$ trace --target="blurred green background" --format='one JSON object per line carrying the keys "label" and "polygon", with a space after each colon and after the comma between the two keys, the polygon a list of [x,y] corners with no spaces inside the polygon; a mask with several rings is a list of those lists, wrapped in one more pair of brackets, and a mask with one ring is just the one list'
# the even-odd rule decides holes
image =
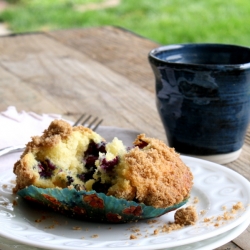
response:
{"label": "blurred green background", "polygon": [[8,7],[0,13],[0,21],[6,23],[11,31],[15,33],[37,31],[99,26],[110,25],[120,26],[153,40],[163,44],[195,42],[214,42],[246,45],[250,45],[250,30],[249,26],[250,20],[250,0],[230,0],[226,1],[220,0],[8,0]]}

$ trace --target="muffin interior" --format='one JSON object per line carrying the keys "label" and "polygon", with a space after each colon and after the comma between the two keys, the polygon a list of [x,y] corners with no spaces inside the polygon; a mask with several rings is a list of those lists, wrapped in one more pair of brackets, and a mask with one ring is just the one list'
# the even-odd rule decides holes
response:
{"label": "muffin interior", "polygon": [[65,188],[90,191],[94,190],[98,193],[104,193],[106,195],[133,201],[156,207],[163,208],[174,205],[188,198],[192,185],[193,176],[189,169],[181,160],[179,156],[173,149],[166,146],[162,141],[152,138],[148,138],[142,134],[135,139],[134,146],[129,148],[124,145],[122,141],[115,137],[111,142],[106,142],[100,135],[89,129],[81,126],[73,127],[66,122],[61,120],[54,120],[46,131],[45,130],[42,136],[36,136],[27,144],[26,148],[19,161],[17,161],[14,167],[14,173],[17,175],[14,193],[31,185],[41,188]]}

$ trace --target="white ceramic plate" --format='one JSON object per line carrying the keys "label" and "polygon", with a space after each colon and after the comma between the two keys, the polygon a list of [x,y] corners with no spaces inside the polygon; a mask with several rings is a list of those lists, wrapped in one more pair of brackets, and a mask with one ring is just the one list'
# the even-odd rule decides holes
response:
{"label": "white ceramic plate", "polygon": [[[161,249],[164,250],[209,250],[214,249],[223,245],[240,235],[243,231],[245,231],[249,224],[249,223],[250,222],[246,221],[244,222],[238,226],[224,233],[214,237],[204,240],[185,245],[181,246],[167,248]],[[8,239],[1,237],[0,238],[0,249],[3,250],[17,250],[15,249],[22,250],[43,250],[43,249],[25,245],[17,243]]]}
{"label": "white ceramic plate", "polygon": [[[198,159],[187,157],[182,157],[185,162],[191,169],[195,178],[194,186],[192,191],[190,200],[188,205],[195,205],[198,212],[204,211],[206,214],[200,213],[198,223],[194,226],[190,226],[168,233],[159,232],[155,236],[154,231],[159,230],[162,225],[173,220],[173,212],[158,218],[156,222],[150,224],[146,221],[134,223],[116,225],[110,224],[88,223],[67,218],[49,211],[44,211],[40,209],[29,207],[26,202],[22,200],[18,200],[18,206],[12,206],[12,202],[15,198],[12,194],[11,190],[13,186],[12,161],[15,162],[17,159],[16,153],[8,156],[3,156],[10,158],[8,163],[9,167],[5,174],[1,174],[0,181],[0,235],[7,239],[22,243],[26,245],[50,249],[65,249],[69,250],[90,249],[140,249],[156,249],[171,248],[179,246],[187,247],[190,244],[197,243],[224,233],[247,221],[249,225],[250,211],[250,185],[248,181],[240,175],[233,171],[217,164]],[[238,210],[236,214],[228,213],[234,218],[227,220],[216,220],[217,217],[223,217],[223,214],[233,206],[238,202],[242,202],[244,209]],[[129,139],[131,134],[126,130],[127,143],[134,139],[134,133],[133,138]],[[130,234],[136,235],[138,239],[130,240]],[[211,220],[208,222],[204,222],[205,217]],[[225,206],[227,210],[223,210]]]}

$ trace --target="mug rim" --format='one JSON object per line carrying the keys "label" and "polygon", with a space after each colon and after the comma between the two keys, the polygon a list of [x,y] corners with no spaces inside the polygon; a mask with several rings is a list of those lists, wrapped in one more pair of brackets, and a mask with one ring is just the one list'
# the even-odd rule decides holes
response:
{"label": "mug rim", "polygon": [[195,47],[199,48],[206,47],[210,48],[214,47],[237,48],[245,50],[250,52],[250,47],[239,45],[234,44],[218,43],[181,43],[179,44],[175,44],[163,45],[155,48],[150,51],[148,55],[149,60],[152,59],[159,62],[169,65],[176,66],[194,66],[206,68],[215,68],[219,66],[227,68],[236,69],[250,69],[250,60],[249,58],[249,62],[244,63],[228,64],[200,64],[196,63],[178,62],[169,61],[161,59],[155,55],[159,53],[166,51],[177,50],[185,48],[190,48]]}

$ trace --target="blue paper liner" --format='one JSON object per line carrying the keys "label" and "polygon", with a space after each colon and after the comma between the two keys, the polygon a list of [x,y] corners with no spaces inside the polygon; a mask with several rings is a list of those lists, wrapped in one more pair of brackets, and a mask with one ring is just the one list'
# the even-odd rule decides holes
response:
{"label": "blue paper liner", "polygon": [[39,203],[68,216],[85,220],[92,221],[114,223],[122,223],[141,220],[144,219],[148,219],[157,217],[174,210],[184,205],[188,200],[188,199],[167,208],[155,208],[151,206],[146,206],[145,204],[132,201],[128,201],[124,199],[119,199],[112,196],[108,196],[103,193],[96,193],[96,191],[78,191],[75,189],[70,189],[66,188],[62,189],[56,188],[49,188],[45,189],[36,187],[32,185],[19,191],[18,194],[19,195],[27,200]]}

